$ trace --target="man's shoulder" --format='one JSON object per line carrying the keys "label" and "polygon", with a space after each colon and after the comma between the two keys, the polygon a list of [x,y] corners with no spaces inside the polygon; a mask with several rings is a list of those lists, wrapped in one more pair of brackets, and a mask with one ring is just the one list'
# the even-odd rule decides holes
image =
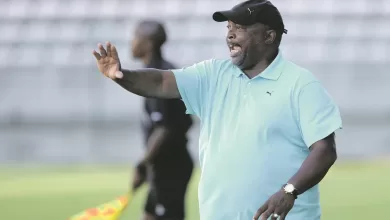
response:
{"label": "man's shoulder", "polygon": [[206,66],[209,73],[215,76],[220,76],[225,74],[222,73],[228,72],[234,68],[234,64],[232,63],[230,59],[210,59],[204,61]]}
{"label": "man's shoulder", "polygon": [[295,87],[304,87],[304,86],[313,82],[319,82],[319,79],[309,70],[291,61],[286,61],[286,65],[284,71],[284,75],[289,78],[290,83],[291,82],[295,82]]}
{"label": "man's shoulder", "polygon": [[197,64],[199,64],[211,67],[229,67],[233,65],[231,61],[227,59],[220,59],[210,58],[212,59],[207,59],[202,61]]}
{"label": "man's shoulder", "polygon": [[234,67],[234,65],[230,59],[214,59],[210,60],[212,61],[214,66],[221,68],[230,68]]}
{"label": "man's shoulder", "polygon": [[184,67],[183,70],[187,70],[194,71],[194,70],[199,73],[209,76],[214,75],[212,76],[217,76],[221,73],[225,72],[234,66],[230,60],[222,59],[217,59],[211,58],[213,59],[208,59],[198,62],[195,63],[189,66]]}

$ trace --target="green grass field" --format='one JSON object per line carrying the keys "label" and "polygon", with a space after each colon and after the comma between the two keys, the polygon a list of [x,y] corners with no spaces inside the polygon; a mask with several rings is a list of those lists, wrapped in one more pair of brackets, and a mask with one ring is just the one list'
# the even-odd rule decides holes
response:
{"label": "green grass field", "polygon": [[[109,167],[60,168],[20,169],[0,168],[0,206],[1,220],[65,220],[70,216],[82,210],[108,201],[126,192],[129,179],[129,170],[122,167]],[[323,219],[328,220],[347,220],[390,219],[389,207],[390,203],[390,192],[388,188],[390,184],[390,163],[377,162],[373,163],[340,163],[334,167],[321,184],[321,196],[324,214]],[[195,172],[188,193],[187,220],[195,220],[199,219],[197,200],[197,187],[199,172]],[[138,220],[141,213],[147,187],[145,186],[136,196],[134,201],[125,214],[122,220]]]}

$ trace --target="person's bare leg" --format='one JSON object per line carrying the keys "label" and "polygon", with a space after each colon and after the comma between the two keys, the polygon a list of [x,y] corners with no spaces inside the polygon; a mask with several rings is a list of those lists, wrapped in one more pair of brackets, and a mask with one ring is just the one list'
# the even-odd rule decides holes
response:
{"label": "person's bare leg", "polygon": [[142,220],[156,220],[155,216],[149,213],[144,213],[143,218],[142,216]]}

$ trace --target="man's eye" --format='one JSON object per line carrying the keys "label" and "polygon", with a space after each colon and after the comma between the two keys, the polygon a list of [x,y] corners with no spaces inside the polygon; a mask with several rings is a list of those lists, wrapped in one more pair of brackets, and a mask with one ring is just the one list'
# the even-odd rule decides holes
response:
{"label": "man's eye", "polygon": [[229,25],[227,25],[227,28],[230,29],[232,27]]}
{"label": "man's eye", "polygon": [[237,24],[236,29],[242,29],[242,26],[238,26]]}

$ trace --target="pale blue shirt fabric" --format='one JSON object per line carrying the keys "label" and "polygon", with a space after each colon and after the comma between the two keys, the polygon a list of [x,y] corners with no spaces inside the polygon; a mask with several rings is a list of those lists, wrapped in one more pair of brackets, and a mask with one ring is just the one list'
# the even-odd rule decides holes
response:
{"label": "pale blue shirt fabric", "polygon": [[[183,69],[173,70],[182,99],[186,106],[188,114],[194,114],[200,118],[201,123],[199,145],[199,153],[201,172],[198,192],[200,215],[200,220],[250,220],[261,205],[276,192],[296,173],[309,153],[309,147],[315,142],[324,138],[343,126],[338,107],[321,83],[314,75],[307,70],[295,64],[284,59],[280,53],[269,67],[258,76],[250,79],[237,67],[232,64],[230,60],[207,60]],[[319,220],[321,215],[318,185],[298,197],[293,208],[287,216],[286,220]]]}

